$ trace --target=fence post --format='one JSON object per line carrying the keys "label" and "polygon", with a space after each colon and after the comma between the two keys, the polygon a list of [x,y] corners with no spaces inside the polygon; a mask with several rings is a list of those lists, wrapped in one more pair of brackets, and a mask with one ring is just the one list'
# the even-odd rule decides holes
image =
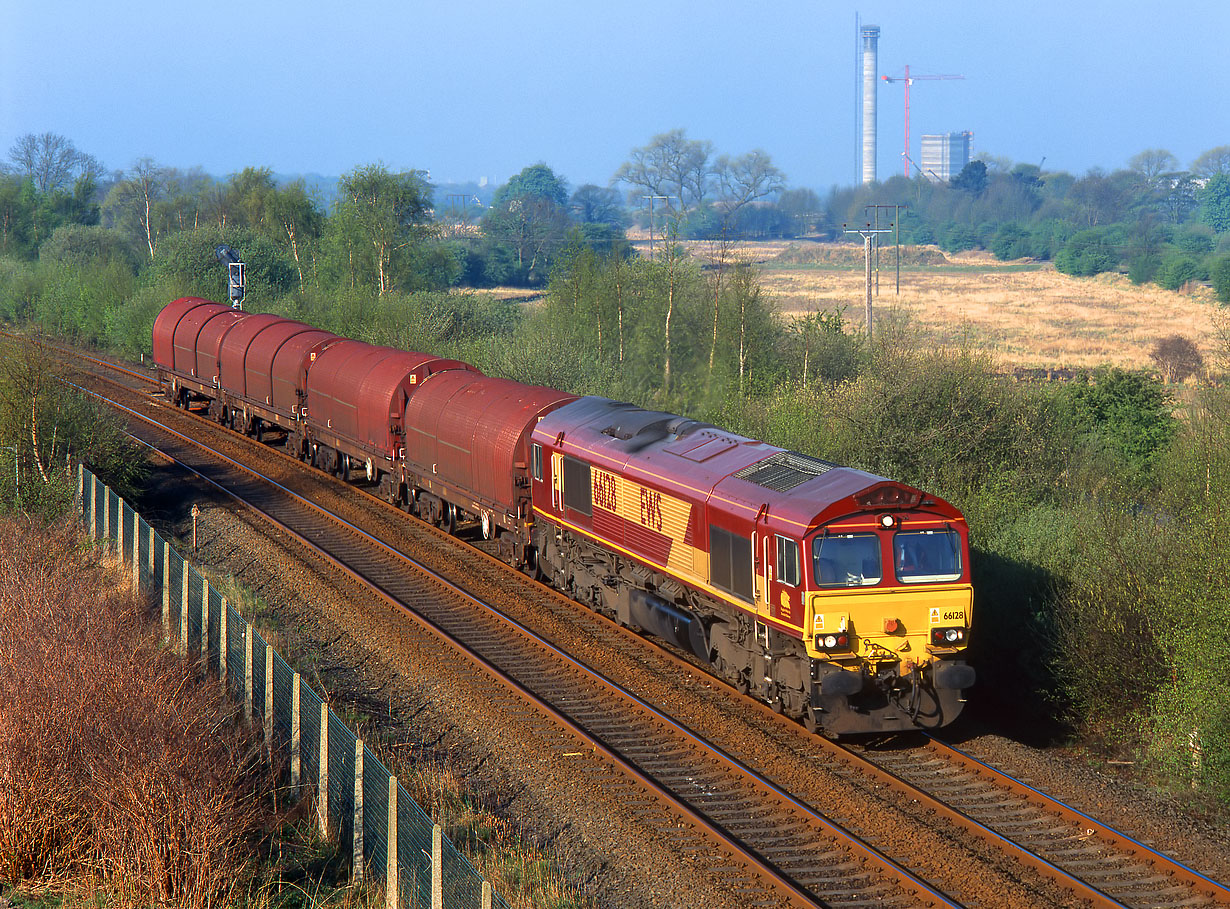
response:
{"label": "fence post", "polygon": [[186,658],[188,647],[189,619],[189,565],[186,560],[182,560],[181,583],[181,612],[180,655]]}
{"label": "fence post", "polygon": [[387,829],[386,840],[386,909],[400,909],[399,886],[400,877],[399,870],[398,837],[399,822],[398,817],[398,793],[399,783],[395,776],[390,775],[388,791]]}
{"label": "fence post", "polygon": [[245,621],[244,632],[245,637],[244,692],[244,710],[245,720],[250,724],[253,718],[253,629],[250,622]]}
{"label": "fence post", "polygon": [[82,512],[84,503],[84,464],[79,462],[77,472],[77,488],[75,502],[78,513]]}
{"label": "fence post", "polygon": [[273,707],[274,685],[273,677],[274,659],[274,652],[272,647],[266,640],[265,645],[265,685],[263,714],[264,726],[264,738],[270,764],[272,765],[274,759],[273,728],[274,711]]}
{"label": "fence post", "polygon": [[434,824],[432,834],[432,852],[431,859],[432,863],[431,880],[431,909],[443,909],[442,828],[439,824]]}
{"label": "fence post", "polygon": [[482,882],[481,901],[481,909],[492,909],[493,905],[493,890],[492,885],[485,878]]}
{"label": "fence post", "polygon": [[155,532],[152,525],[146,524],[148,547],[148,553],[147,568],[151,591],[156,578],[156,557]]}
{"label": "fence post", "polygon": [[364,836],[363,769],[364,747],[362,739],[356,738],[354,773],[354,780],[352,838],[352,884],[362,884],[364,877]]}
{"label": "fence post", "polygon": [[301,781],[301,675],[296,671],[293,676],[292,693],[291,739],[290,748],[290,781],[293,797],[298,800]]}
{"label": "fence post", "polygon": [[207,578],[203,578],[202,583],[201,634],[200,651],[203,666],[208,667],[209,641],[210,593],[210,583]]}
{"label": "fence post", "polygon": [[99,507],[99,497],[98,492],[100,483],[96,475],[91,475],[91,507],[90,538],[94,541],[98,541]]}
{"label": "fence post", "polygon": [[132,586],[134,594],[139,596],[141,587],[140,580],[140,565],[139,550],[140,546],[139,535],[139,523],[140,519],[134,508],[133,513],[131,551]]}
{"label": "fence post", "polygon": [[164,540],[164,554],[162,570],[162,611],[163,639],[164,645],[169,645],[170,639],[170,601],[171,593],[169,585],[170,561],[171,548]]}
{"label": "fence post", "polygon": [[329,812],[328,807],[329,785],[329,719],[330,711],[327,703],[322,701],[320,723],[317,797],[318,817],[321,835],[325,839],[329,839]]}
{"label": "fence post", "polygon": [[220,626],[220,640],[218,669],[220,681],[226,687],[229,665],[229,637],[228,620],[229,606],[227,598],[222,597],[219,620]]}
{"label": "fence post", "polygon": [[111,552],[110,529],[110,488],[105,484],[103,484],[103,545],[106,552]]}

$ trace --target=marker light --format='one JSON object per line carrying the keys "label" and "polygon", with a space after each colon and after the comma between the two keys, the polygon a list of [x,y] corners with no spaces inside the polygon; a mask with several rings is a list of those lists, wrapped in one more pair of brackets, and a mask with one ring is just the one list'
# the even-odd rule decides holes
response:
{"label": "marker light", "polygon": [[931,639],[933,644],[939,646],[955,646],[964,643],[965,635],[965,628],[936,628],[932,630]]}
{"label": "marker light", "polygon": [[817,649],[828,651],[837,650],[847,650],[849,647],[849,635],[845,632],[837,632],[839,633],[821,634],[816,635],[815,642]]}
{"label": "marker light", "polygon": [[883,514],[878,519],[880,527],[884,529],[891,529],[897,524],[897,520],[895,516],[891,514]]}

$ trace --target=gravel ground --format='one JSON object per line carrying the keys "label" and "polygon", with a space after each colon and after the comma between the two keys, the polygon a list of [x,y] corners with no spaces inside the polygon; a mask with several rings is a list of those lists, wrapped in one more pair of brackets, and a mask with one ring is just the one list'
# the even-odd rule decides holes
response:
{"label": "gravel ground", "polygon": [[[491,717],[478,693],[459,689],[446,662],[410,630],[408,622],[342,581],[324,566],[287,558],[283,546],[259,524],[251,525],[202,493],[198,561],[234,577],[265,600],[282,649],[308,669],[306,675],[340,702],[385,718],[382,725],[396,752],[444,762],[474,790],[537,841],[550,845],[575,885],[602,906],[732,906],[740,904],[643,827],[629,812],[586,785],[575,755],[548,751],[524,737],[515,719]],[[972,754],[1063,799],[1220,881],[1230,880],[1230,830],[1225,816],[1195,811],[1185,798],[1157,793],[1132,775],[1132,768],[1100,763],[1073,752],[1029,747],[969,723],[959,745]],[[185,498],[183,481],[160,469],[158,481],[140,510],[173,531],[189,532],[191,498]]]}

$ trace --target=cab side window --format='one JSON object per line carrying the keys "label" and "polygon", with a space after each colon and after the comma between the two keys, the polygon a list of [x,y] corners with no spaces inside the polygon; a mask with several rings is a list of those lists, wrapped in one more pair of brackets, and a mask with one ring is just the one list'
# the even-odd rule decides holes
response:
{"label": "cab side window", "polygon": [[531,451],[532,455],[531,459],[532,463],[532,475],[534,480],[538,481],[542,481],[543,477],[543,454],[541,445],[537,443],[532,443]]}
{"label": "cab side window", "polygon": [[776,536],[776,563],[777,577],[780,582],[788,586],[797,587],[800,582],[799,557],[798,545],[796,541],[782,536]]}

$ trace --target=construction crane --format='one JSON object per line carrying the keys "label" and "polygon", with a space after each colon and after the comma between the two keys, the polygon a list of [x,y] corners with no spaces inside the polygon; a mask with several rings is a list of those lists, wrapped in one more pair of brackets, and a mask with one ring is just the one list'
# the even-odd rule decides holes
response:
{"label": "construction crane", "polygon": [[905,113],[904,124],[904,150],[903,154],[904,170],[904,175],[908,179],[910,175],[910,86],[914,80],[964,80],[964,75],[943,74],[911,75],[909,66],[904,66],[904,75],[895,77],[886,75],[882,76],[882,80],[891,83],[904,82],[904,101]]}

